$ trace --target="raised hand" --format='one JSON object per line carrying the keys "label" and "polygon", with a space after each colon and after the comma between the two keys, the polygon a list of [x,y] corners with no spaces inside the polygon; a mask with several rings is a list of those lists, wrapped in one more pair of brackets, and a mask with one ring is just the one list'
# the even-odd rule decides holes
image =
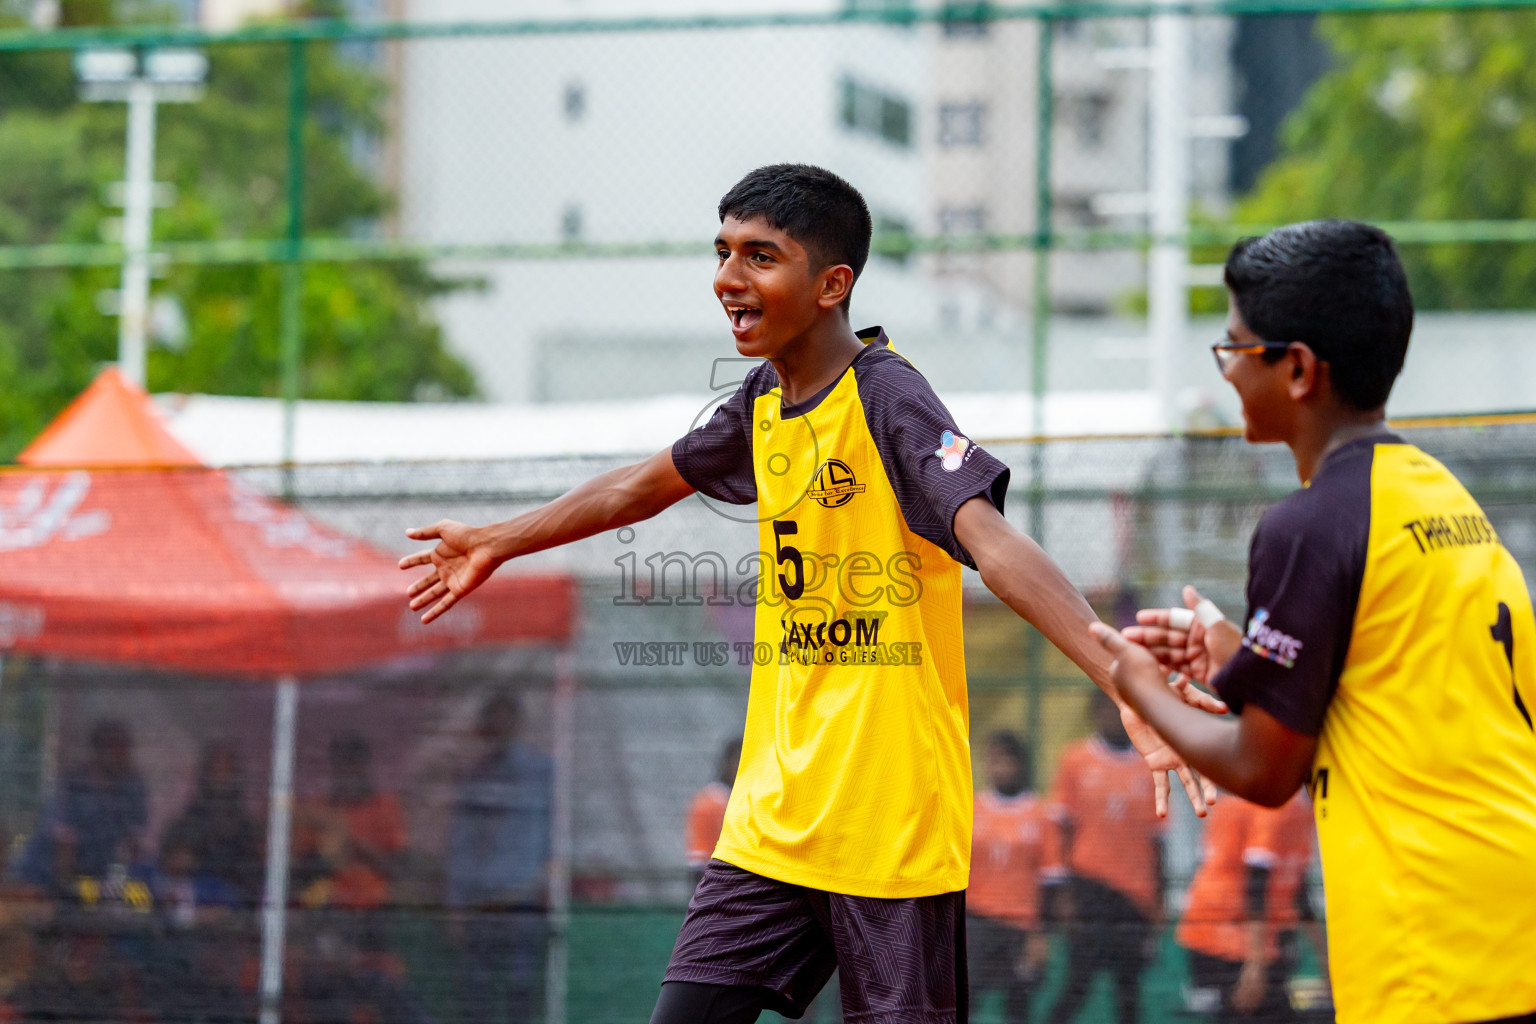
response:
{"label": "raised hand", "polygon": [[[1197,617],[1187,627],[1174,625],[1171,609],[1144,609],[1137,612],[1137,625],[1124,628],[1122,633],[1126,639],[1145,648],[1168,670],[1180,673],[1204,685],[1209,683],[1240,646],[1241,636],[1236,626],[1225,619],[1207,628]],[[1225,706],[1215,707],[1219,702],[1191,686],[1186,678],[1179,692],[1186,702],[1206,710],[1225,710]],[[1185,586],[1182,595],[1186,608],[1193,611],[1203,598],[1193,586]]]}
{"label": "raised hand", "polygon": [[451,608],[458,600],[486,581],[501,563],[483,530],[450,520],[443,520],[432,526],[407,530],[407,535],[416,540],[438,540],[436,547],[403,557],[398,564],[401,569],[430,565],[430,569],[413,583],[407,593],[410,608],[415,611],[426,609],[421,618],[423,624],[429,623]]}

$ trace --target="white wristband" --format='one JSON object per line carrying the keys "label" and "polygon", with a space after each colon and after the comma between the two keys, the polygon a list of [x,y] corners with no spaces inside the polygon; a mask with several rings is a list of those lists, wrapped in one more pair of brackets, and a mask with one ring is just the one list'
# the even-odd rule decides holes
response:
{"label": "white wristband", "polygon": [[1185,608],[1168,608],[1169,627],[1178,630],[1188,630],[1196,620],[1208,628],[1219,622],[1223,621],[1225,617],[1218,607],[1209,599],[1202,598],[1193,610]]}

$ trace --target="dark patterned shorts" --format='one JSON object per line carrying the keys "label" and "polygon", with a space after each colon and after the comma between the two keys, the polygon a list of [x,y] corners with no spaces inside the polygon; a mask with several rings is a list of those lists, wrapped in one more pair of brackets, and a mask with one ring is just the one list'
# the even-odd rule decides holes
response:
{"label": "dark patterned shorts", "polygon": [[772,994],[767,1005],[787,1017],[798,1018],[837,968],[846,1024],[962,1024],[967,1019],[964,892],[903,899],[887,899],[836,894],[768,879],[720,861],[710,861],[693,896],[665,976],[666,981],[763,988]]}

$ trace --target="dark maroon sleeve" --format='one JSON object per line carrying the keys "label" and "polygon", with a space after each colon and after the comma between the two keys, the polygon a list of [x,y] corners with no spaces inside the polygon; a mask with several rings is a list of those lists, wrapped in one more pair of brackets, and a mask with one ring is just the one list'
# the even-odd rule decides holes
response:
{"label": "dark maroon sleeve", "polygon": [[1370,518],[1370,470],[1373,451],[1368,447],[1328,466],[1309,487],[1281,501],[1264,515],[1251,543],[1243,645],[1212,681],[1214,689],[1237,713],[1249,704],[1261,708],[1290,729],[1317,737],[1344,666],[1365,566]]}
{"label": "dark maroon sleeve", "polygon": [[957,509],[972,497],[984,496],[1002,512],[1010,473],[1008,467],[960,432],[959,427],[923,376],[901,356],[885,348],[869,352],[854,365],[867,424],[910,531],[937,545],[963,564],[974,568],[976,563],[954,535],[953,522]]}
{"label": "dark maroon sleeve", "polygon": [[674,443],[672,450],[674,464],[682,478],[696,490],[710,497],[732,504],[749,504],[757,500],[752,448],[753,407],[757,396],[771,389],[772,381],[764,382],[764,372],[773,377],[771,369],[766,363],[753,369],[730,399],[716,409],[707,421]]}

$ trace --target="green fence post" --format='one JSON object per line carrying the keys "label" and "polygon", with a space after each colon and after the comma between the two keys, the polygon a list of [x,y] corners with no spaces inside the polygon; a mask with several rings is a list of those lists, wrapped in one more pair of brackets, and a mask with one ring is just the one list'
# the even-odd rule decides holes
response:
{"label": "green fence post", "polygon": [[303,340],[303,306],[304,270],[302,260],[304,225],[304,131],[307,103],[307,41],[293,38],[289,43],[288,177],[288,221],[284,251],[281,306],[281,345],[283,418],[282,427],[282,461],[284,465],[284,491],[291,498],[293,493],[293,464],[295,453],[295,427],[296,403],[300,395]]}
{"label": "green fence post", "polygon": [[[1033,266],[1031,348],[1032,432],[1028,533],[1038,544],[1044,545],[1044,450],[1046,381],[1049,338],[1052,193],[1052,128],[1054,115],[1052,69],[1054,22],[1050,17],[1040,17],[1037,62],[1037,122],[1036,129],[1034,262]],[[1042,718],[1044,638],[1032,627],[1027,634],[1026,671],[1029,704],[1026,730],[1035,764],[1039,766]]]}

